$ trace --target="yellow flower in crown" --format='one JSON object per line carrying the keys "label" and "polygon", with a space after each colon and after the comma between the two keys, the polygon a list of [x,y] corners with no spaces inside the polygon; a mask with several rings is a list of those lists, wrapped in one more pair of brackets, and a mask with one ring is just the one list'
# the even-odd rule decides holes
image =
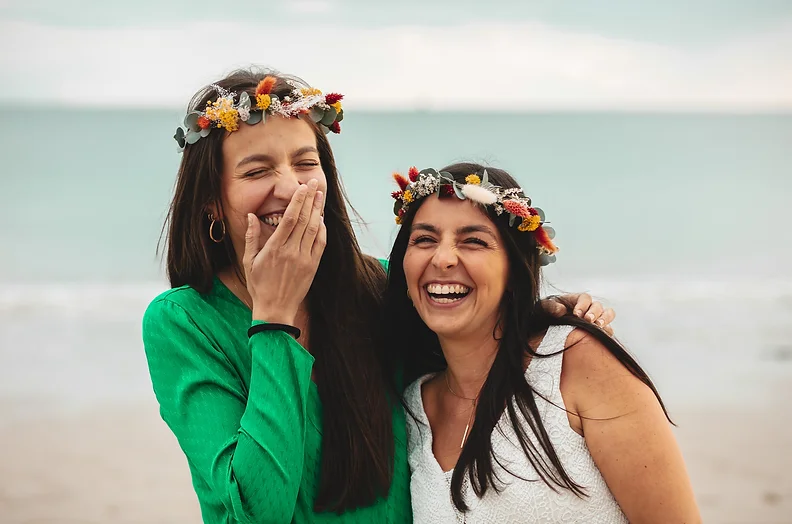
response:
{"label": "yellow flower in crown", "polygon": [[269,94],[265,94],[261,95],[256,95],[256,101],[257,107],[263,111],[266,111],[269,107],[271,103],[271,98]]}
{"label": "yellow flower in crown", "polygon": [[205,112],[207,118],[215,122],[218,128],[224,128],[228,131],[234,131],[238,130],[238,123],[239,113],[237,109],[233,107],[233,99],[224,97],[219,99],[214,102],[208,102]]}
{"label": "yellow flower in crown", "polygon": [[413,196],[411,191],[409,190],[405,190],[402,197],[404,203],[407,204],[411,203],[413,200]]}
{"label": "yellow flower in crown", "polygon": [[541,218],[537,215],[530,215],[532,216],[523,218],[522,223],[518,226],[518,230],[524,232],[529,232],[534,231],[538,228],[541,223]]}
{"label": "yellow flower in crown", "polygon": [[300,90],[303,96],[321,95],[323,93],[319,89],[311,87],[306,87],[308,88],[303,88]]}
{"label": "yellow flower in crown", "polygon": [[480,185],[481,181],[480,177],[478,175],[474,174],[469,174],[465,179],[465,180],[467,184]]}

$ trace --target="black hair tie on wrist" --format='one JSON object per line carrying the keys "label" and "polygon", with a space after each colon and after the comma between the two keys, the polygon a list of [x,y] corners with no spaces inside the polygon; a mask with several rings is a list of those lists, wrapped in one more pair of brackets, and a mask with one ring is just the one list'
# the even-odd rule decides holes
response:
{"label": "black hair tie on wrist", "polygon": [[277,330],[286,332],[295,339],[299,338],[301,334],[300,329],[291,325],[275,323],[266,323],[262,324],[259,324],[252,326],[248,329],[248,334],[249,338],[255,334],[260,332]]}

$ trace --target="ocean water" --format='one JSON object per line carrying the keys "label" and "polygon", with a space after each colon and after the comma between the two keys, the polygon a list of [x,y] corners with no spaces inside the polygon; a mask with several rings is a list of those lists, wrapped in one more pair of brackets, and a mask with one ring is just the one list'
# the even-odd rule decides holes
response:
{"label": "ocean water", "polygon": [[[792,115],[717,115],[589,113],[544,114],[348,113],[341,135],[330,136],[341,174],[352,204],[365,222],[357,227],[363,247],[372,255],[386,256],[394,233],[390,173],[413,165],[438,167],[459,160],[480,161],[510,170],[555,225],[560,260],[546,271],[548,291],[587,291],[617,310],[616,333],[645,366],[672,407],[754,405],[772,401],[792,378],[792,234],[788,231],[792,192]],[[0,248],[0,404],[27,416],[81,409],[105,403],[132,402],[151,395],[140,339],[140,320],[147,303],[166,286],[157,245],[180,158],[171,137],[180,119],[179,111],[4,108],[0,145],[0,189],[4,209]]]}

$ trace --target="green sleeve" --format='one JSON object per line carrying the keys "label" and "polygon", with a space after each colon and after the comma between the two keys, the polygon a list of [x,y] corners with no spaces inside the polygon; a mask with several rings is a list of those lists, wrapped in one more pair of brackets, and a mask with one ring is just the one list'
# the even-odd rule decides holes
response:
{"label": "green sleeve", "polygon": [[386,271],[386,275],[389,271],[389,260],[387,259],[378,259],[378,260],[385,270]]}
{"label": "green sleeve", "polygon": [[154,390],[159,403],[162,417],[176,436],[198,481],[208,486],[208,492],[225,506],[229,515],[241,523],[288,522],[292,520],[303,470],[308,396],[314,358],[290,336],[280,331],[269,331],[256,334],[249,341],[252,358],[252,372],[248,392],[221,348],[216,347],[182,307],[172,301],[160,300],[150,305],[143,320],[143,338]]}

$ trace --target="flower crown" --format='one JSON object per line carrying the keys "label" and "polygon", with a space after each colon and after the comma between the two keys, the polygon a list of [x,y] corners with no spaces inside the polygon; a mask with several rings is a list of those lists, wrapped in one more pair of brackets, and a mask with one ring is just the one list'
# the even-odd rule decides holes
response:
{"label": "flower crown", "polygon": [[307,113],[325,134],[329,132],[340,133],[340,123],[344,117],[341,102],[343,95],[335,93],[324,95],[316,88],[299,86],[290,80],[286,80],[293,89],[291,93],[282,99],[271,93],[278,79],[273,76],[266,76],[256,87],[253,101],[248,93],[244,91],[238,95],[212,83],[219,96],[216,101],[208,101],[203,111],[190,111],[184,118],[183,125],[177,128],[174,138],[179,146],[179,152],[183,151],[186,145],[196,143],[200,138],[208,136],[213,128],[223,128],[228,132],[238,131],[240,121],[253,125],[265,120],[267,115],[278,115],[289,118]]}
{"label": "flower crown", "polygon": [[554,228],[546,225],[544,212],[539,208],[531,207],[531,199],[524,195],[522,188],[511,188],[505,189],[489,182],[486,169],[467,176],[464,184],[457,182],[450,173],[429,168],[419,172],[416,167],[411,167],[408,174],[409,180],[397,172],[392,176],[401,189],[391,194],[395,200],[394,209],[397,224],[401,224],[404,216],[412,203],[435,193],[439,196],[455,196],[462,200],[469,200],[485,206],[492,206],[497,215],[509,214],[509,226],[517,226],[518,231],[534,233],[541,260],[542,267],[556,261],[555,253],[559,250],[552,241],[555,236]]}

